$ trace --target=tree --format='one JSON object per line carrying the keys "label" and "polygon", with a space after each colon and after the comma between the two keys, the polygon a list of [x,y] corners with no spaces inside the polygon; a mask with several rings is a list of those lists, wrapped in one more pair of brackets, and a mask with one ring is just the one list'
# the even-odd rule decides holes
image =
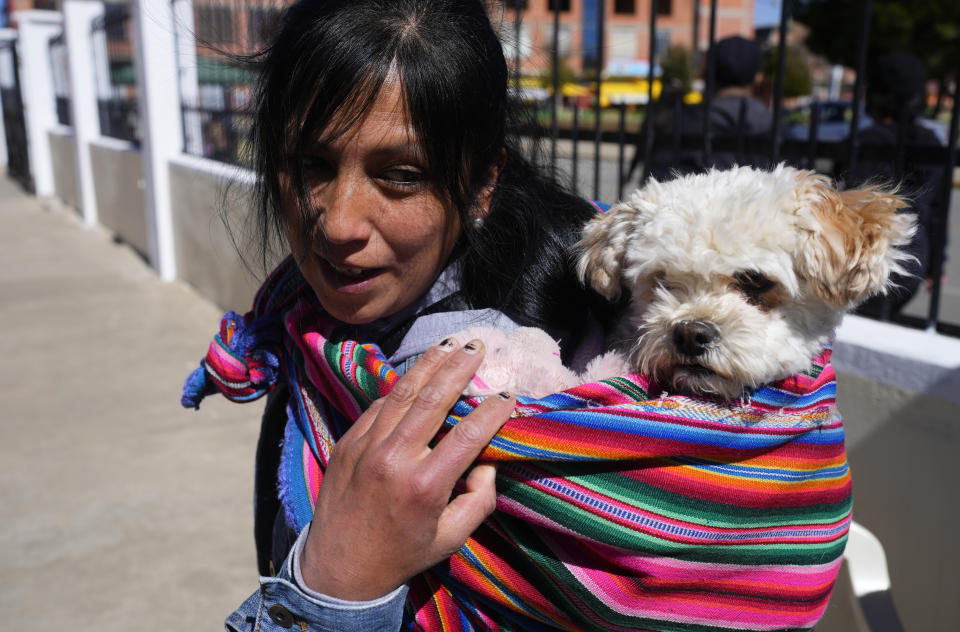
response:
{"label": "tree", "polygon": [[[561,87],[567,83],[576,83],[579,79],[577,74],[570,66],[568,62],[565,58],[560,58],[557,70],[559,77],[559,83]],[[553,74],[551,68],[548,68],[540,75],[541,85],[548,90],[552,90],[553,86]]]}
{"label": "tree", "polygon": [[[807,54],[802,48],[794,46],[787,46],[786,51],[784,70],[783,96],[787,98],[809,95],[812,90],[812,80],[809,69],[809,62]],[[779,52],[775,47],[765,58],[763,72],[765,80],[769,85],[773,86],[777,71]]]}
{"label": "tree", "polygon": [[[960,41],[960,3],[956,0],[924,0],[920,2],[904,2],[900,0],[874,0],[872,4],[868,50],[868,60],[889,52],[898,51],[912,52],[925,62],[928,77],[934,79],[947,79],[955,73]],[[823,56],[832,62],[855,68],[857,64],[860,19],[862,0],[799,0],[796,4],[795,19],[811,28],[806,44],[812,52]]]}
{"label": "tree", "polygon": [[679,88],[685,93],[689,91],[692,83],[693,69],[690,51],[685,47],[678,45],[671,45],[667,50],[660,64],[661,68],[661,79],[664,86],[671,86]]}

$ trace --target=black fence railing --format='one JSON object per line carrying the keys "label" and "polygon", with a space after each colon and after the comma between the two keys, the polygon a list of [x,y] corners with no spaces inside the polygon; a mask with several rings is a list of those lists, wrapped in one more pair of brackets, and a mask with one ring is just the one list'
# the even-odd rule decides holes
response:
{"label": "black fence railing", "polygon": [[134,99],[123,97],[119,98],[97,98],[98,114],[101,132],[105,136],[139,143],[139,113],[138,102]]}
{"label": "black fence railing", "polygon": [[225,108],[211,108],[181,104],[183,120],[201,131],[199,151],[189,152],[214,160],[240,166],[249,166],[250,160],[248,140],[252,117],[248,111]]}
{"label": "black fence railing", "polygon": [[17,44],[13,42],[7,42],[0,46],[0,105],[2,112],[7,153],[7,174],[16,180],[28,191],[33,191],[34,185],[30,164],[27,142],[25,114],[21,93]]}
{"label": "black fence railing", "polygon": [[71,116],[69,74],[67,54],[63,31],[49,40],[48,51],[50,61],[56,111],[58,123],[65,126],[71,126]]}
{"label": "black fence railing", "polygon": [[179,25],[178,40],[196,42],[195,47],[180,53],[181,101],[184,152],[240,166],[249,166],[248,134],[252,120],[248,108],[257,72],[245,58],[268,44],[286,9],[292,3],[288,0],[213,0],[193,3],[193,29]]}
{"label": "black fence railing", "polygon": [[131,15],[129,5],[121,3],[104,3],[104,14],[93,22],[90,33],[93,56],[100,131],[102,135],[129,141],[136,144],[140,142],[139,110],[137,100],[137,83],[133,57],[131,33]]}
{"label": "black fence railing", "polygon": [[67,126],[72,126],[71,103],[71,99],[67,96],[55,95],[55,105],[58,123]]}

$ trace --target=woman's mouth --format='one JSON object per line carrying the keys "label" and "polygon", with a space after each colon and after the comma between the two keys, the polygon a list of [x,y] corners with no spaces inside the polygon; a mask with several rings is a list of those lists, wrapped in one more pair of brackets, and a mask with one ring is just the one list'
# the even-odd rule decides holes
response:
{"label": "woman's mouth", "polygon": [[371,280],[382,272],[383,268],[367,268],[344,265],[332,262],[322,257],[318,256],[324,276],[330,286],[339,291],[350,293],[358,293],[364,290]]}

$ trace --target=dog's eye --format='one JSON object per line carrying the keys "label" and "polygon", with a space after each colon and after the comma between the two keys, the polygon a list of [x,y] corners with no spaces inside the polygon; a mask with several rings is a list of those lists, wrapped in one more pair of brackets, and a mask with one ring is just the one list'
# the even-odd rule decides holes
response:
{"label": "dog's eye", "polygon": [[776,282],[768,278],[761,273],[756,271],[744,271],[733,275],[740,289],[750,297],[756,297],[769,291],[776,285]]}
{"label": "dog's eye", "polygon": [[683,284],[675,280],[668,278],[663,275],[659,275],[657,279],[657,285],[668,292],[674,293],[683,288]]}

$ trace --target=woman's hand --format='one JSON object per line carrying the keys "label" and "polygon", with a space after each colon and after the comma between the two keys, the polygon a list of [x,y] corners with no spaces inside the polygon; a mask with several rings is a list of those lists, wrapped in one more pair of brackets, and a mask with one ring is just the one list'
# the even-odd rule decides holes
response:
{"label": "woman's hand", "polygon": [[512,395],[490,396],[459,423],[432,449],[429,445],[459,395],[480,364],[483,354],[482,343],[475,339],[461,348],[450,338],[429,350],[395,385],[389,395],[373,403],[333,448],[320,490],[315,513],[301,559],[301,574],[309,589],[344,600],[370,600],[389,593],[411,577],[454,554],[495,506],[494,466],[486,464],[475,466],[466,478],[466,491],[451,500],[454,485],[509,417],[515,404]]}

